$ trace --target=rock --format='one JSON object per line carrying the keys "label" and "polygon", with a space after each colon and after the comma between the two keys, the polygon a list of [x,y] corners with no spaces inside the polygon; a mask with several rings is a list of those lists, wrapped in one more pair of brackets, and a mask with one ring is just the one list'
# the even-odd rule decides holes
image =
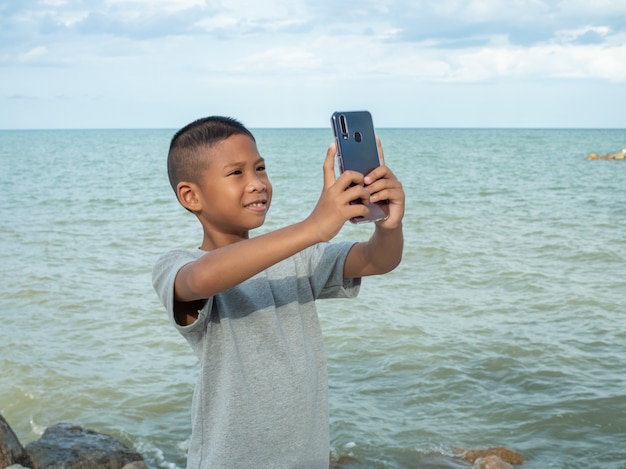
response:
{"label": "rock", "polygon": [[330,462],[329,469],[340,469],[355,468],[360,467],[359,461],[350,456],[342,455],[337,458],[331,457]]}
{"label": "rock", "polygon": [[[137,462],[143,462],[143,457],[138,453],[131,450],[112,437],[68,423],[61,423],[48,427],[40,439],[27,445],[26,449],[33,463],[33,469],[121,469],[130,464]],[[144,466],[130,466],[138,469]]]}
{"label": "rock", "polygon": [[626,149],[622,149],[621,151],[614,153],[609,153],[604,155],[600,155],[596,153],[591,153],[587,155],[586,160],[622,160],[622,161],[626,160]]}
{"label": "rock", "polygon": [[143,461],[136,461],[125,465],[122,469],[149,469],[149,466]]}
{"label": "rock", "polygon": [[485,458],[489,456],[496,456],[504,462],[514,465],[522,464],[526,461],[522,454],[512,449],[505,446],[500,446],[496,447],[467,449],[455,449],[455,456],[466,461],[473,463],[480,458]]}
{"label": "rock", "polygon": [[500,457],[494,455],[490,455],[483,458],[478,458],[474,463],[473,469],[513,469],[513,466],[507,462],[503,461]]}
{"label": "rock", "polygon": [[8,423],[1,414],[0,417],[0,468],[22,465],[22,466],[31,467],[32,463],[26,451],[22,446],[15,434]]}

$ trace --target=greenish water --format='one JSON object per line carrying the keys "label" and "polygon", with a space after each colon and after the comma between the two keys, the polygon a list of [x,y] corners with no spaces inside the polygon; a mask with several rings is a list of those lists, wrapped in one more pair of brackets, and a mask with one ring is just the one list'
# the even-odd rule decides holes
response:
{"label": "greenish water", "polygon": [[[326,340],[330,385],[332,448],[337,455],[353,455],[365,468],[454,468],[463,466],[447,457],[455,447],[509,445],[525,454],[528,468],[625,468],[626,456],[626,162],[584,161],[588,152],[608,153],[626,147],[626,130],[530,130],[380,129],[388,164],[402,180],[407,194],[406,249],[402,265],[388,276],[366,279],[357,301],[322,301],[318,305]],[[24,444],[38,438],[47,426],[67,420],[117,437],[143,454],[152,468],[184,468],[191,395],[197,369],[194,356],[170,325],[150,283],[151,266],[160,254],[173,248],[198,246],[202,237],[196,220],[177,205],[166,178],[165,155],[173,130],[111,130],[103,131],[0,131],[0,410]],[[328,129],[256,131],[259,147],[267,162],[275,194],[265,231],[305,218],[321,191],[321,164],[332,133]],[[346,225],[339,238],[366,239],[372,227]]]}

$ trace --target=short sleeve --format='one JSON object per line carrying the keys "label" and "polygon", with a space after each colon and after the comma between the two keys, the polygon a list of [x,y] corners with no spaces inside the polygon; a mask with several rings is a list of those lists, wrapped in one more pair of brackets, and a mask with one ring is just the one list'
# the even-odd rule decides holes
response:
{"label": "short sleeve", "polygon": [[152,276],[153,287],[165,308],[168,314],[170,321],[175,327],[182,331],[191,332],[199,327],[203,327],[204,320],[211,302],[209,300],[203,309],[199,311],[200,315],[197,321],[188,326],[181,326],[176,322],[174,314],[174,284],[177,273],[183,266],[198,259],[203,253],[199,249],[197,253],[192,251],[175,250],[161,256],[156,263],[153,269]]}
{"label": "short sleeve", "polygon": [[310,271],[310,276],[309,278],[314,295],[316,299],[337,298],[351,298],[357,296],[360,288],[361,278],[347,279],[343,279],[343,269],[347,255],[355,243],[354,242],[342,241],[343,242],[325,243],[320,243],[309,248],[300,254],[306,256]]}

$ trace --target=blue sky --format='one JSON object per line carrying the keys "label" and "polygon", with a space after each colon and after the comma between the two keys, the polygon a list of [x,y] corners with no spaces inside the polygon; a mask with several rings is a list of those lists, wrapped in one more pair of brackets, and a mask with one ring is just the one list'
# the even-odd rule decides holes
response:
{"label": "blue sky", "polygon": [[237,117],[250,127],[326,127],[334,110],[369,109],[378,127],[626,127],[626,0],[178,0],[0,0],[0,128],[177,128],[198,117],[216,113]]}

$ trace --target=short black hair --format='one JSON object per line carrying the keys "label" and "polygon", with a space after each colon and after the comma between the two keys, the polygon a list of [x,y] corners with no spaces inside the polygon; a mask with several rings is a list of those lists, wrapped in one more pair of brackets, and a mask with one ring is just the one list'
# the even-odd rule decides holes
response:
{"label": "short black hair", "polygon": [[175,193],[177,192],[177,186],[181,181],[198,182],[199,176],[206,167],[207,162],[199,150],[203,148],[209,148],[233,135],[245,135],[255,141],[254,136],[242,123],[231,117],[215,116],[210,116],[195,120],[175,133],[171,141],[168,154],[167,166],[169,181]]}

